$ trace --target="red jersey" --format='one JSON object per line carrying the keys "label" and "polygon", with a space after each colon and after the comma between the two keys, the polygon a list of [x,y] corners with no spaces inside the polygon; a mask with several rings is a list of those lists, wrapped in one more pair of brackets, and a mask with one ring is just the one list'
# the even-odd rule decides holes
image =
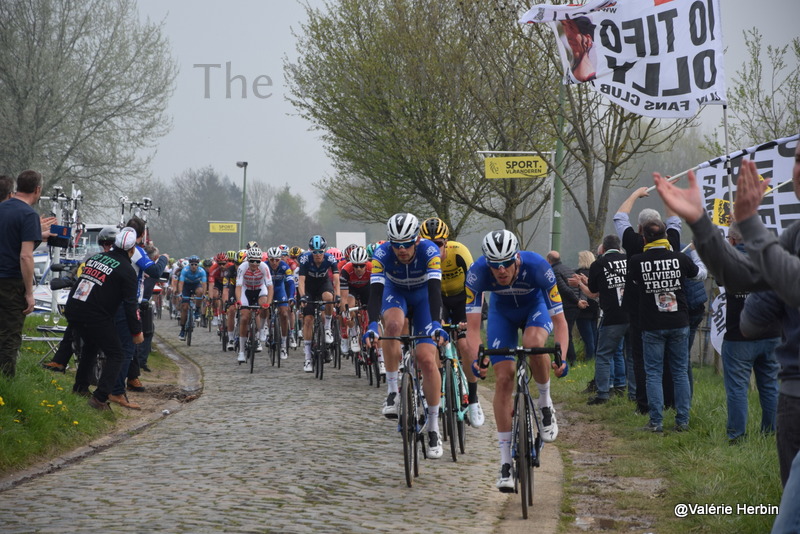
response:
{"label": "red jersey", "polygon": [[366,267],[360,277],[357,275],[352,263],[347,262],[341,267],[340,282],[340,289],[345,290],[360,289],[369,285],[372,268],[372,262],[367,262]]}

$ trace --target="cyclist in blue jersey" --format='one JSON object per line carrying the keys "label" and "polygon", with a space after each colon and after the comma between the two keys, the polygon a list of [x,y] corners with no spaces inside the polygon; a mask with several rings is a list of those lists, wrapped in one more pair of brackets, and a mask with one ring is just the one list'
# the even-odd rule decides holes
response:
{"label": "cyclist in blue jersey", "polygon": [[287,359],[288,334],[289,324],[289,300],[294,299],[296,290],[294,280],[293,272],[290,266],[286,262],[282,260],[283,252],[279,247],[273,247],[267,250],[268,260],[268,265],[272,278],[274,289],[274,296],[273,301],[278,307],[280,318],[283,341],[281,347],[280,359]]}
{"label": "cyclist in blue jersey", "polygon": [[185,340],[185,328],[187,317],[190,296],[202,297],[204,293],[207,280],[207,275],[205,270],[199,265],[200,261],[199,256],[192,256],[188,258],[188,265],[184,267],[181,271],[178,282],[178,294],[180,294],[182,299],[181,308],[181,317],[180,321],[181,329],[178,339]]}
{"label": "cyclist in blue jersey", "polygon": [[[370,324],[363,338],[368,345],[379,337],[378,321],[382,316],[385,336],[392,337],[401,336],[408,314],[411,318],[416,335],[427,334],[432,338],[418,341],[416,347],[416,360],[423,377],[423,390],[428,401],[428,411],[426,429],[427,458],[441,458],[443,451],[438,425],[439,400],[441,393],[441,379],[438,354],[433,338],[437,333],[442,344],[449,337],[441,327],[440,318],[442,305],[441,292],[441,272],[439,248],[432,241],[419,238],[420,225],[417,217],[407,212],[391,216],[387,224],[388,241],[377,247],[373,255],[368,310]],[[388,394],[382,410],[383,415],[389,418],[397,418],[398,371],[402,355],[400,341],[387,340],[382,343],[385,362]]]}
{"label": "cyclist in blue jersey", "polygon": [[[482,248],[483,254],[468,270],[465,284],[467,293],[467,342],[476,376],[486,377],[486,369],[477,369],[476,362],[480,339],[482,292],[493,292],[489,307],[486,336],[488,348],[515,348],[518,344],[519,329],[523,328],[522,347],[544,347],[550,333],[554,331],[555,339],[562,347],[568,347],[567,325],[555,276],[548,262],[535,252],[520,251],[517,237],[508,230],[492,231],[484,237]],[[501,467],[497,487],[502,492],[514,492],[514,480],[511,468],[512,397],[515,387],[515,355],[490,357],[496,378],[496,386],[493,404],[501,456]],[[539,392],[538,403],[542,413],[541,436],[544,442],[553,442],[559,433],[550,392],[550,360],[548,354],[530,356],[531,370]],[[559,368],[553,363],[557,376],[565,376],[568,370],[564,362]]]}
{"label": "cyclist in blue jersey", "polygon": [[[339,272],[336,259],[332,255],[325,252],[327,243],[321,235],[314,235],[309,242],[309,251],[301,254],[298,260],[299,266],[299,276],[297,290],[299,296],[304,302],[322,300],[332,303],[325,306],[325,340],[328,344],[333,343],[333,335],[331,327],[334,298],[338,299],[340,295],[340,287]],[[303,333],[305,358],[304,367],[305,372],[313,372],[311,360],[311,344],[313,325],[314,305],[306,304],[303,308]]]}

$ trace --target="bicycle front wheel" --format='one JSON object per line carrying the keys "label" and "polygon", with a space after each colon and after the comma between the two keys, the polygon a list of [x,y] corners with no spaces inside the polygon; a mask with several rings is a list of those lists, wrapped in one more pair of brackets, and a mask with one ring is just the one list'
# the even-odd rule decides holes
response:
{"label": "bicycle front wheel", "polygon": [[254,358],[256,353],[257,341],[257,336],[255,332],[256,326],[255,321],[250,325],[248,354],[250,365],[250,373],[252,374],[254,370]]}
{"label": "bicycle front wheel", "polygon": [[403,441],[404,468],[406,483],[409,488],[413,486],[414,468],[417,442],[416,419],[416,412],[411,377],[409,373],[403,373],[400,386],[400,401],[399,410],[400,428]]}
{"label": "bicycle front wheel", "polygon": [[444,375],[443,378],[445,391],[443,408],[444,422],[444,426],[448,441],[450,446],[451,456],[454,462],[457,461],[457,440],[455,424],[457,406],[456,401],[454,382],[454,370],[452,361],[448,359],[445,363]]}
{"label": "bicycle front wheel", "polygon": [[532,504],[532,500],[531,489],[532,491],[530,456],[530,444],[529,440],[530,426],[530,420],[529,407],[526,401],[526,397],[521,394],[517,394],[515,410],[515,417],[517,420],[516,449],[517,453],[516,460],[516,475],[520,489],[520,495],[523,519],[527,519],[528,515],[528,505]]}

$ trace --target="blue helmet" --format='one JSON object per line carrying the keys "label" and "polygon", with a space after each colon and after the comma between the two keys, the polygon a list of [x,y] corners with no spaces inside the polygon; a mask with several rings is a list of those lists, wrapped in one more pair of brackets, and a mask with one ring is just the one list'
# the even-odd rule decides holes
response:
{"label": "blue helmet", "polygon": [[327,245],[325,239],[320,235],[314,235],[309,241],[309,250],[325,250]]}
{"label": "blue helmet", "polygon": [[197,255],[193,255],[186,259],[190,263],[198,263],[199,265],[200,259]]}

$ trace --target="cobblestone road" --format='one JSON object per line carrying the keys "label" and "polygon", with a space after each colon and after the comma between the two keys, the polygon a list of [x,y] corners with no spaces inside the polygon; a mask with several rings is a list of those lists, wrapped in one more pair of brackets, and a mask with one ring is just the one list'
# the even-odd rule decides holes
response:
{"label": "cobblestone road", "polygon": [[494,489],[497,456],[495,427],[490,404],[484,399],[486,423],[482,429],[468,429],[467,451],[456,464],[446,456],[438,460],[422,460],[420,476],[410,490],[404,483],[401,442],[394,423],[378,415],[386,387],[368,387],[366,379],[357,379],[349,366],[339,370],[326,369],[326,379],[321,382],[302,372],[302,352],[292,352],[279,370],[268,365],[266,351],[257,355],[255,374],[235,362],[235,354],[220,352],[215,335],[197,332],[192,348],[178,342],[176,323],[163,321],[156,327],[166,340],[203,367],[204,392],[200,398],[151,428],[85,460],[0,493],[0,529],[4,532],[381,532],[493,532],[508,498]]}

